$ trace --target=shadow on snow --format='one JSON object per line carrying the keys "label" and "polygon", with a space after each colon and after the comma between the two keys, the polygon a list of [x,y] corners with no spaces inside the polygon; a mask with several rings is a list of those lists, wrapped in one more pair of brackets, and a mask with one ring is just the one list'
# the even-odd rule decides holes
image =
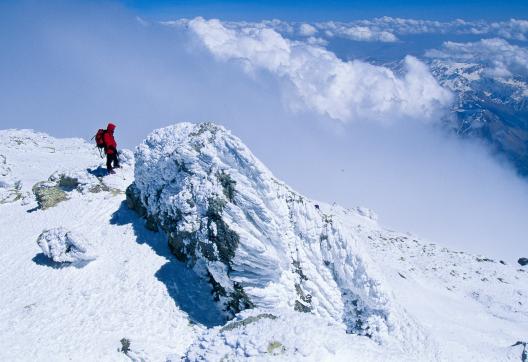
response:
{"label": "shadow on snow", "polygon": [[99,166],[95,168],[87,168],[86,171],[90,174],[96,177],[100,178],[108,175],[108,171],[106,168],[106,167]]}
{"label": "shadow on snow", "polygon": [[167,259],[167,263],[162,266],[155,275],[157,279],[165,285],[171,297],[179,307],[183,311],[188,314],[190,320],[195,323],[201,324],[207,327],[211,327],[224,324],[226,320],[222,313],[214,302],[212,296],[212,290],[211,286],[183,263],[179,262],[171,253],[168,246],[167,239],[162,232],[153,232],[145,228],[145,220],[137,215],[134,211],[129,209],[125,201],[123,201],[119,208],[112,216],[110,223],[116,225],[122,225],[131,224],[133,228],[136,238],[136,243],[149,245],[157,254]]}
{"label": "shadow on snow", "polygon": [[82,268],[93,260],[79,261],[74,263],[66,262],[56,262],[49,258],[43,253],[39,253],[31,260],[38,265],[48,267],[55,269],[60,269],[69,267]]}

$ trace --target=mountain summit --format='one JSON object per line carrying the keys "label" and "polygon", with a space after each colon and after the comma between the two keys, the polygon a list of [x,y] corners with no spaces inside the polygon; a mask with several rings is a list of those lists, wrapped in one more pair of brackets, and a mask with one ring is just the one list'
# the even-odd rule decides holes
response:
{"label": "mountain summit", "polygon": [[[483,360],[522,361],[528,339],[528,274],[525,267],[449,249],[424,241],[414,235],[388,230],[379,225],[373,212],[364,208],[349,209],[307,199],[273,176],[239,139],[222,127],[211,123],[198,124],[181,123],[152,132],[132,153],[123,151],[122,169],[115,175],[104,176],[102,162],[92,146],[79,139],[59,139],[26,130],[0,130],[0,232],[2,291],[0,298],[0,359],[15,360],[25,354],[32,360],[259,360],[407,360]],[[71,261],[74,246],[91,258],[80,263]]]}

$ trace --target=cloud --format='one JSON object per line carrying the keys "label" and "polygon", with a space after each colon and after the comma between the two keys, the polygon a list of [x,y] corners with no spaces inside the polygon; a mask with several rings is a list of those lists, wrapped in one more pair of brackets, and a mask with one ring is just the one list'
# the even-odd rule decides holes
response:
{"label": "cloud", "polygon": [[510,44],[506,40],[497,38],[491,39],[483,39],[477,42],[460,43],[454,42],[444,42],[440,49],[432,50],[426,52],[426,56],[432,58],[445,60],[455,62],[460,62],[481,64],[486,67],[486,74],[491,77],[508,78],[514,75],[528,75],[528,49]]}
{"label": "cloud", "polygon": [[391,32],[373,27],[368,24],[362,25],[348,24],[329,21],[331,22],[319,23],[318,22],[317,27],[324,32],[327,37],[338,37],[345,38],[356,41],[365,41],[370,42],[374,41],[385,42],[395,42],[399,39]]}
{"label": "cloud", "polygon": [[385,122],[407,118],[419,119],[426,122],[436,119],[441,112],[450,105],[452,98],[450,92],[440,86],[430,73],[426,65],[410,55],[404,59],[405,76],[400,77],[387,68],[359,61],[342,61],[333,53],[323,48],[284,38],[277,32],[271,28],[249,27],[237,29],[228,29],[218,19],[206,20],[200,17],[189,21],[188,26],[214,56],[224,61],[234,61],[239,63],[248,71],[264,70],[272,73],[287,82],[293,93],[287,95],[292,109],[307,108],[341,121],[372,120]]}
{"label": "cloud", "polygon": [[[479,35],[493,37],[499,37],[510,40],[523,41],[528,41],[528,20],[514,19],[498,22],[492,22],[483,20],[473,21],[468,21],[461,19],[457,19],[450,21],[441,21],[417,19],[385,17],[358,20],[347,22],[331,21],[310,23],[278,20],[263,20],[258,22],[238,21],[222,21],[223,26],[229,29],[240,30],[247,28],[272,29],[284,36],[291,39],[314,36],[318,34],[319,38],[343,38],[360,42],[385,42],[390,43],[399,41],[399,36],[426,34],[459,35]],[[177,25],[188,24],[188,18],[163,23]]]}
{"label": "cloud", "polygon": [[368,27],[360,26],[347,27],[343,32],[337,34],[342,34],[342,36],[348,38],[352,40],[365,41],[395,42],[399,39],[392,33],[387,31],[377,31],[372,29]]}
{"label": "cloud", "polygon": [[311,36],[307,38],[305,40],[307,44],[316,46],[320,46],[324,47],[327,46],[328,42],[328,41],[320,37],[317,37]]}
{"label": "cloud", "polygon": [[317,33],[317,29],[313,26],[307,23],[302,23],[299,27],[299,31],[298,31],[300,35],[308,37],[311,36],[315,35]]}
{"label": "cloud", "polygon": [[395,18],[385,16],[369,20],[359,20],[354,22],[348,23],[348,26],[354,26],[358,25],[365,26],[380,31],[385,31],[399,35],[418,34],[465,34],[482,35],[499,36],[508,39],[512,39],[526,41],[528,34],[528,20],[511,19],[507,21],[497,22],[489,22],[484,20],[474,21],[468,21],[460,19],[445,22],[430,20]]}
{"label": "cloud", "polygon": [[506,22],[495,22],[490,25],[490,28],[498,35],[507,39],[513,39],[523,41],[528,41],[528,20],[523,20],[511,19]]}

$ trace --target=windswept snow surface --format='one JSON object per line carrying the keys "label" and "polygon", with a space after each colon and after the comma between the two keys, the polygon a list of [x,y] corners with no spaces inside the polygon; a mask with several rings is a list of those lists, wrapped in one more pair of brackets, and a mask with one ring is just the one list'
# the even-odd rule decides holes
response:
{"label": "windswept snow surface", "polygon": [[[471,360],[494,361],[520,361],[528,335],[528,269],[448,249],[407,234],[380,228],[373,212],[365,208],[349,209],[313,201],[295,192],[272,175],[237,138],[221,127],[210,124],[195,125],[183,123],[153,132],[137,149],[135,167],[131,152],[122,153],[123,168],[108,177],[93,146],[79,139],[58,139],[28,130],[0,130],[0,352],[1,361],[90,361],[269,360],[346,361],[413,360],[450,361]],[[36,241],[43,231],[57,228],[83,236],[88,243],[86,250],[98,258],[86,264],[55,263],[45,256]],[[159,233],[147,230],[145,220],[127,207],[124,190],[134,182],[138,195],[160,228]],[[64,197],[44,210],[36,202],[32,187],[43,182]],[[187,259],[187,266],[171,254],[166,240],[171,239],[174,253]],[[226,322],[225,315],[234,315],[234,319]],[[183,236],[195,237],[194,244]],[[215,289],[208,283],[215,279]]]}

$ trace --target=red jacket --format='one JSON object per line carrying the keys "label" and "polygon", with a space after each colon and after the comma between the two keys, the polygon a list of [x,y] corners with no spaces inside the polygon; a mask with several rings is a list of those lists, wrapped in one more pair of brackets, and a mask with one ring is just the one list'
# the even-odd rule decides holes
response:
{"label": "red jacket", "polygon": [[104,133],[105,153],[111,155],[117,152],[117,144],[114,138],[114,131],[116,127],[113,123],[109,123],[107,127],[107,131]]}

